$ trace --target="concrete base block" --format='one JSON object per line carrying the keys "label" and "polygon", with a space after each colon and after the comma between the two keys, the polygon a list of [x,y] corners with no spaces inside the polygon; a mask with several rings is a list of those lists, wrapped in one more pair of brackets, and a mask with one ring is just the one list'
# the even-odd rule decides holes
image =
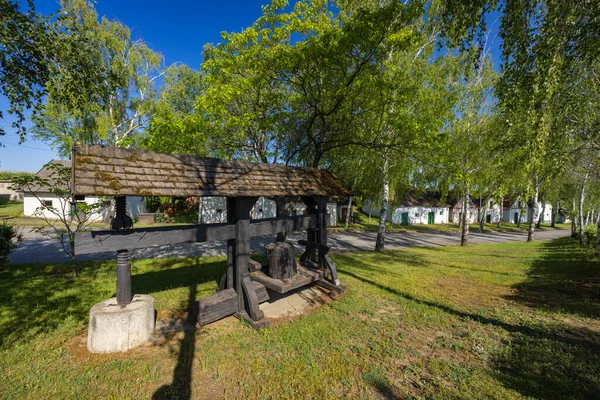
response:
{"label": "concrete base block", "polygon": [[155,319],[154,300],[151,296],[135,294],[131,303],[125,306],[118,305],[115,297],[92,306],[90,312],[87,347],[89,351],[95,353],[105,353],[124,352],[147,342],[151,339],[155,326]]}

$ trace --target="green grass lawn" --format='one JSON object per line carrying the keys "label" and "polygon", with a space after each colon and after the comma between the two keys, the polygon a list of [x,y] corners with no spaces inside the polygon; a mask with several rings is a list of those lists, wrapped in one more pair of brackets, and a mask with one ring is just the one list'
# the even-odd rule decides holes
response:
{"label": "green grass lawn", "polygon": [[[0,270],[0,398],[189,398],[375,398],[557,398],[597,398],[600,391],[600,265],[589,254],[568,237],[550,242],[495,244],[466,247],[418,248],[384,253],[364,252],[333,255],[348,291],[341,299],[290,322],[257,332],[231,317],[201,329],[176,333],[161,345],[142,347],[120,355],[93,355],[86,351],[86,323],[90,306],[114,295],[114,262],[86,263],[77,279],[69,276],[69,265],[19,265]],[[155,298],[158,317],[184,317],[191,301],[213,293],[226,265],[223,258],[140,260],[133,264],[133,286],[136,293],[148,293]]]}
{"label": "green grass lawn", "polygon": [[3,215],[16,218],[23,216],[23,203],[10,200],[2,198],[0,198],[0,215]]}

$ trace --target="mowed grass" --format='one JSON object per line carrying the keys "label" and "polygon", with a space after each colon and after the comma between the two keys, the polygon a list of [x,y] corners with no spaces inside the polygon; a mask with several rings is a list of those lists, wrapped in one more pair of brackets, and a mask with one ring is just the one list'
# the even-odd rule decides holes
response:
{"label": "mowed grass", "polygon": [[[337,254],[333,256],[348,291],[344,297],[298,319],[257,332],[231,317],[207,327],[175,333],[162,344],[142,347],[120,355],[91,355],[85,349],[87,314],[91,305],[114,295],[114,263],[87,263],[78,278],[70,278],[68,265],[23,265],[0,271],[0,370],[3,377],[0,387],[0,398],[286,398],[557,398],[598,398],[600,391],[600,265],[569,237],[549,242],[411,249],[380,254],[369,252]],[[223,258],[137,260],[133,266],[134,292],[151,294],[155,298],[158,317],[183,317],[192,301],[212,293],[225,267]]]}
{"label": "mowed grass", "polygon": [[23,216],[23,202],[19,202],[10,200],[4,198],[0,198],[0,215],[7,216],[15,218]]}

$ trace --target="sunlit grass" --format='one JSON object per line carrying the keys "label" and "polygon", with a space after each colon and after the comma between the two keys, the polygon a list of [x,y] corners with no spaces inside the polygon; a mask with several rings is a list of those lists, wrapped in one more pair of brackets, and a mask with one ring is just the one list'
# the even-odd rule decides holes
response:
{"label": "sunlit grass", "polygon": [[[419,248],[383,253],[364,252],[333,255],[348,291],[342,299],[291,322],[256,332],[232,317],[196,331],[178,333],[163,345],[138,348],[125,354],[99,356],[88,354],[85,348],[87,313],[92,305],[114,295],[114,262],[85,263],[78,278],[71,278],[69,265],[22,265],[0,270],[0,370],[3,376],[0,398],[152,398],[247,398],[594,398],[600,390],[600,269],[589,253],[567,237],[552,242],[495,244],[466,247]],[[133,292],[153,295],[159,317],[185,317],[191,297],[198,298],[213,293],[225,268],[224,258],[139,260],[133,263]]]}

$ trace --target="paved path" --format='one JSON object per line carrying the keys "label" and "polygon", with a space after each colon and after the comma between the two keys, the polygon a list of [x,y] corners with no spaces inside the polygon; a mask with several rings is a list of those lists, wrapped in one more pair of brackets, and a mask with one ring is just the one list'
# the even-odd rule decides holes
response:
{"label": "paved path", "polygon": [[[62,252],[60,244],[52,240],[41,237],[37,234],[28,232],[29,228],[24,228],[25,239],[10,256],[10,264],[40,262],[49,263],[69,261],[68,257]],[[143,249],[136,249],[131,252],[133,258],[191,257],[217,255],[225,255],[225,242],[204,242],[154,247]],[[386,249],[391,250],[412,247],[431,247],[460,245],[460,233],[388,233],[386,240]],[[376,233],[353,233],[329,232],[329,244],[334,252],[366,250],[373,250],[375,245]],[[470,237],[470,244],[493,243],[502,243],[526,241],[527,233],[491,233],[481,234],[471,232]],[[83,243],[78,244],[78,261],[95,260],[111,260],[117,256],[111,251],[104,251],[90,238]],[[570,230],[547,230],[536,232],[536,240],[547,240],[569,235]],[[264,252],[264,246],[274,240],[274,236],[255,237],[251,241],[252,252]],[[305,237],[304,233],[295,233],[288,238],[294,242]]]}

